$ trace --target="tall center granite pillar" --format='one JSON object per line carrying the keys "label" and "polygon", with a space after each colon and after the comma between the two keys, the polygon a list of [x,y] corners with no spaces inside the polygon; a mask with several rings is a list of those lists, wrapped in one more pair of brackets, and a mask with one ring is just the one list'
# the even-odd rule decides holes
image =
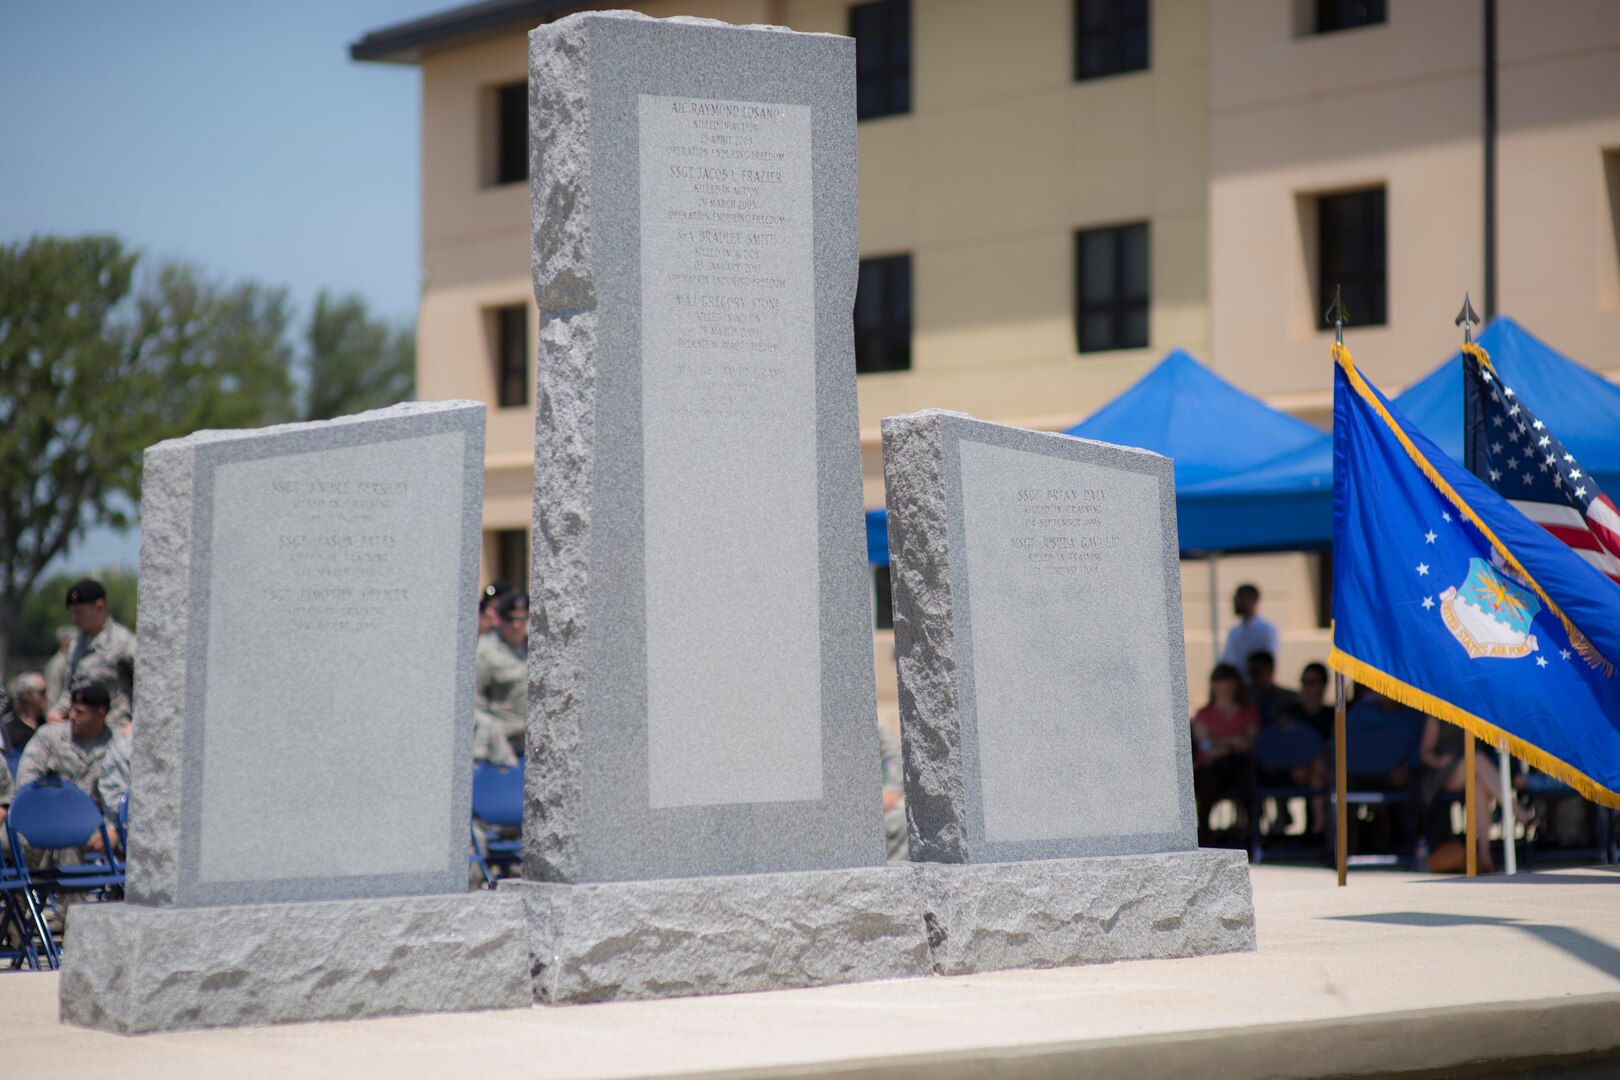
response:
{"label": "tall center granite pillar", "polygon": [[553,1002],[728,992],[928,973],[930,956],[910,875],[885,868],[851,322],[857,270],[854,43],[842,37],[610,12],[574,15],[531,32],[530,42],[533,268],[540,315],[524,879],[538,999]]}

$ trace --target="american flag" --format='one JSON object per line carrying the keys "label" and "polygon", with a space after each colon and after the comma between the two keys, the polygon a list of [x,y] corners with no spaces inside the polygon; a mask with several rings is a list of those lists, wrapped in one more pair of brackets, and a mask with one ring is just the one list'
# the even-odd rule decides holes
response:
{"label": "american flag", "polygon": [[1620,585],[1620,512],[1542,420],[1496,374],[1482,352],[1468,348],[1464,358],[1468,427],[1465,437],[1467,467],[1532,520],[1540,524],[1613,581]]}

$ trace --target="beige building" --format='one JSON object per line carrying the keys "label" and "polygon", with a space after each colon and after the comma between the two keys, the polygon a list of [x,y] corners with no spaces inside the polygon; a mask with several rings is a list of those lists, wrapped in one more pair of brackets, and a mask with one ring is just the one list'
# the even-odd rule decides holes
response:
{"label": "beige building", "polygon": [[[1229,381],[1325,427],[1332,379],[1320,317],[1324,274],[1344,281],[1354,321],[1346,339],[1371,375],[1393,392],[1441,363],[1458,341],[1450,320],[1466,288],[1484,308],[1484,5],[1472,0],[912,0],[657,0],[629,5],[656,16],[687,14],[857,35],[861,69],[859,387],[867,506],[882,505],[878,425],[883,416],[927,406],[962,408],[985,418],[1052,429],[1071,425],[1132,383],[1173,346],[1188,349]],[[419,396],[489,401],[485,576],[525,576],[532,473],[534,303],[530,284],[524,102],[527,28],[591,5],[543,0],[490,0],[370,33],[351,48],[356,59],[415,64],[422,70],[422,295],[418,326]],[[1620,6],[1604,0],[1500,0],[1497,32],[1496,305],[1582,363],[1620,372],[1620,87]],[[1283,676],[1327,651],[1319,557],[1270,555],[1221,559],[1216,578],[1221,607],[1240,579],[1261,584],[1264,613],[1284,630]],[[1209,566],[1199,563],[1183,574],[1190,673],[1196,699],[1212,656]],[[881,699],[894,700],[888,634],[877,632]]]}

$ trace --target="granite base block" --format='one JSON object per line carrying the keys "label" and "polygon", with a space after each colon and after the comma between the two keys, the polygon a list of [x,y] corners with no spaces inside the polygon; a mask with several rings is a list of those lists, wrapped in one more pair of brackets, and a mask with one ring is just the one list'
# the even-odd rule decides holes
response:
{"label": "granite base block", "polygon": [[624,882],[563,884],[522,880],[501,882],[500,891],[523,897],[527,908],[534,997],[544,1004],[566,1004],[760,991],[929,975],[931,960],[916,879],[909,867],[881,867]]}
{"label": "granite base block", "polygon": [[149,907],[132,904],[79,905],[70,909],[59,992],[62,1021],[122,1034],[526,1006],[532,1003],[522,900],[489,892],[418,897],[200,907]]}
{"label": "granite base block", "polygon": [[949,975],[1023,968],[1041,968],[1155,958],[1176,958],[1255,950],[1254,912],[1246,852],[1205,849],[1152,855],[1109,856],[1003,863],[914,865],[927,921],[934,972]]}

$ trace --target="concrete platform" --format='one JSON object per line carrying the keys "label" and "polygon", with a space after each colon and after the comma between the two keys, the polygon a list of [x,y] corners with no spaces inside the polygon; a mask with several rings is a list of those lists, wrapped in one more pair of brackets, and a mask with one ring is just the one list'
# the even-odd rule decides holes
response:
{"label": "concrete platform", "polygon": [[1368,872],[1353,876],[1348,890],[1334,890],[1330,872],[1267,867],[1253,871],[1259,951],[1190,959],[941,978],[716,997],[399,1018],[126,1038],[63,1026],[56,1016],[56,976],[0,974],[0,1022],[9,1066],[68,1076],[115,1072],[123,1078],[195,1075],[435,1077],[491,1068],[558,1080],[666,1076],[790,1077],[816,1075],[1021,1080],[1056,1076],[1245,1078],[1385,1075],[1445,1070],[1447,1075],[1501,1075],[1517,1064],[1617,1057],[1570,1075],[1620,1075],[1620,870],[1597,868],[1467,882]]}

